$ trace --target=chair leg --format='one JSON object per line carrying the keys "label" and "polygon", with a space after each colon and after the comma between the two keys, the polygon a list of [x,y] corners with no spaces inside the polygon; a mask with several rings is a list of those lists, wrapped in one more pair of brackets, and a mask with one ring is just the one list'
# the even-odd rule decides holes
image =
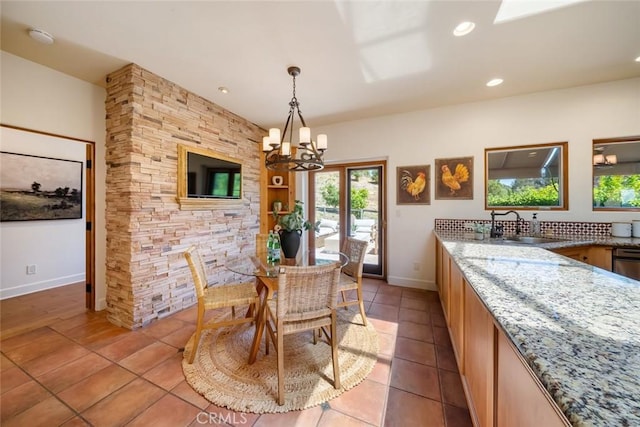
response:
{"label": "chair leg", "polygon": [[283,327],[279,321],[277,332],[277,364],[278,386],[278,405],[284,405],[285,398],[284,393],[284,364],[283,335],[282,331]]}
{"label": "chair leg", "polygon": [[362,290],[360,286],[357,289],[357,294],[359,305],[360,313],[363,320],[364,327],[365,326],[367,326],[367,319],[365,313],[363,298]]}
{"label": "chair leg", "polygon": [[202,327],[204,319],[204,308],[199,305],[198,310],[197,323],[195,335],[188,363],[191,364],[193,363],[199,344],[201,333],[203,328]]}
{"label": "chair leg", "polygon": [[331,319],[332,317],[331,328],[331,339],[332,355],[334,378],[334,388],[338,389],[341,387],[339,367],[338,351],[337,338],[337,331],[336,324],[337,322],[336,313],[333,309]]}
{"label": "chair leg", "polygon": [[[341,291],[342,299],[343,303],[347,301],[346,295],[346,291]],[[344,310],[348,310],[348,306],[346,305],[344,305]]]}

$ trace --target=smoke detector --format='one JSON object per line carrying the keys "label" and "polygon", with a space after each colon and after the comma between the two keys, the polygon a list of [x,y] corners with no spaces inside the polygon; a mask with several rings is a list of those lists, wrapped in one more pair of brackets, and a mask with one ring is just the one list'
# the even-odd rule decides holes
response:
{"label": "smoke detector", "polygon": [[45,44],[49,45],[54,43],[54,39],[52,35],[42,30],[38,29],[30,29],[29,32],[30,37],[39,42]]}

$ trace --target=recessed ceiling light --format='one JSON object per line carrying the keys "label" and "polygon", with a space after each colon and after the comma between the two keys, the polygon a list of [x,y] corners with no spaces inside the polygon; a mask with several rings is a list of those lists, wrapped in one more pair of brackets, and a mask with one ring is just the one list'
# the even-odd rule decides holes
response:
{"label": "recessed ceiling light", "polygon": [[499,78],[495,78],[486,83],[486,86],[491,87],[493,87],[499,85],[503,83],[503,79]]}
{"label": "recessed ceiling light", "polygon": [[456,36],[463,36],[468,34],[473,31],[475,27],[475,23],[469,21],[465,21],[456,26],[456,27],[452,33]]}
{"label": "recessed ceiling light", "polygon": [[54,43],[54,39],[52,35],[42,30],[38,29],[30,29],[29,32],[30,37],[39,42],[45,44],[49,45]]}
{"label": "recessed ceiling light", "polygon": [[635,57],[635,62],[640,62],[640,57],[639,55],[636,59]]}
{"label": "recessed ceiling light", "polygon": [[229,91],[227,87],[221,86],[222,87],[218,87],[218,91],[219,91],[224,94],[230,93],[229,92]]}

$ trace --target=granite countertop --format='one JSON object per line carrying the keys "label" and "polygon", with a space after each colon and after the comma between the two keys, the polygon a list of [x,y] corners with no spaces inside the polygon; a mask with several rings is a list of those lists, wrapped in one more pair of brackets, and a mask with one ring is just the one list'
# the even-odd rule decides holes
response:
{"label": "granite countertop", "polygon": [[[448,252],[504,331],[517,348],[571,423],[577,426],[640,426],[640,282],[561,256],[536,245],[513,245],[470,240],[454,233],[436,233]],[[589,244],[603,244],[615,246],[640,246],[640,239],[626,239],[620,242],[617,238],[604,240],[571,240],[570,246]],[[556,245],[560,243],[551,243],[540,246]]]}
{"label": "granite countertop", "polygon": [[[640,238],[634,238],[630,237],[626,238],[607,236],[543,236],[549,239],[555,241],[547,243],[534,244],[526,244],[526,246],[533,246],[548,249],[557,249],[567,247],[573,247],[591,245],[619,247],[635,247],[640,248]],[[443,239],[455,241],[465,241],[489,244],[510,245],[524,245],[520,243],[509,241],[508,237],[504,238],[489,238],[487,237],[483,240],[474,240],[474,232],[446,231],[438,231],[435,233]]]}

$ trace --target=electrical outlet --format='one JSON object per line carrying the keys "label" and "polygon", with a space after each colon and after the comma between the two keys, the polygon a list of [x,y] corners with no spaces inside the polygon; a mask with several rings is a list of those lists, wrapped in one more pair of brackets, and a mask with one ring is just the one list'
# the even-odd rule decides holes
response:
{"label": "electrical outlet", "polygon": [[26,266],[26,273],[27,275],[31,275],[36,274],[37,270],[37,266],[35,264],[31,264]]}
{"label": "electrical outlet", "polygon": [[413,266],[414,271],[419,271],[420,269],[420,264],[419,262],[415,262],[414,261]]}

